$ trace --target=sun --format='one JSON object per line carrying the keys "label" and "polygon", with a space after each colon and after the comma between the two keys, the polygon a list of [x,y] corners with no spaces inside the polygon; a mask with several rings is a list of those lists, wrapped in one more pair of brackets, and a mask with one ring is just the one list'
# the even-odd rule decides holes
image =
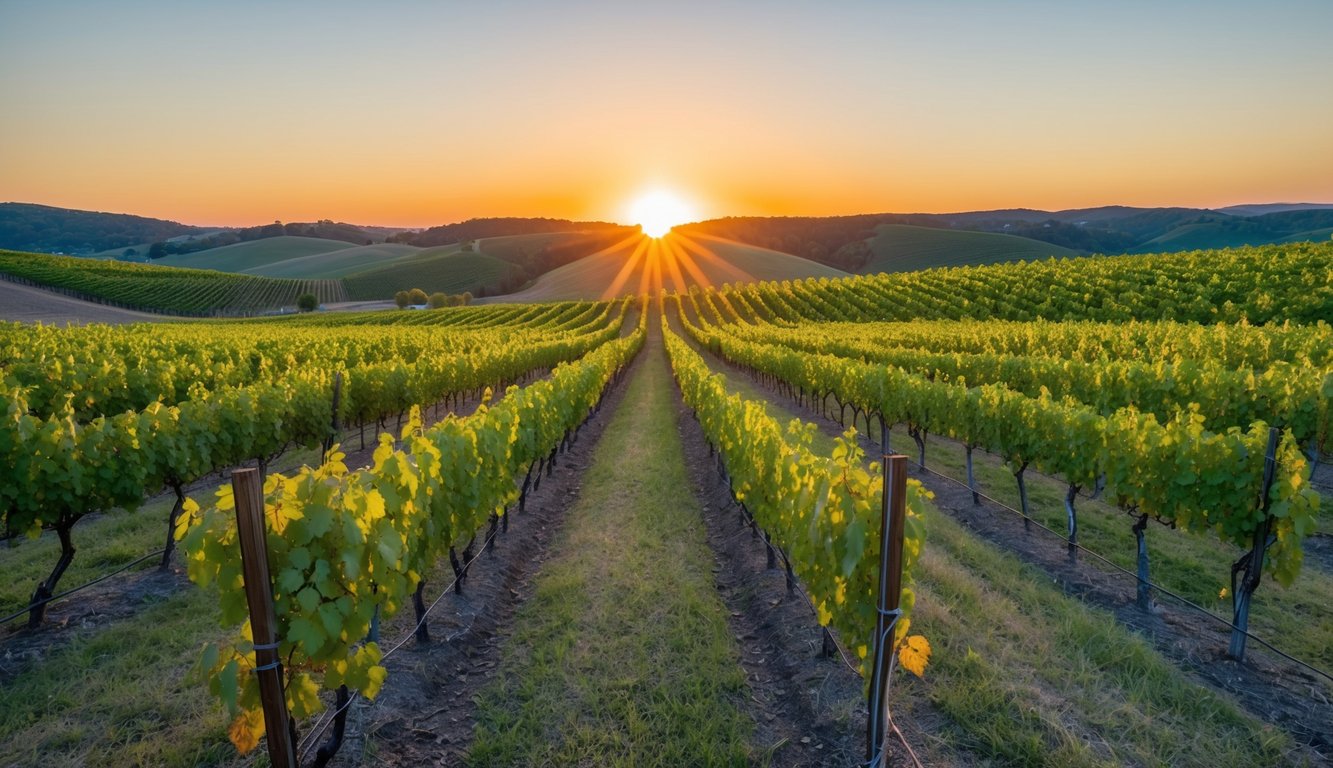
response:
{"label": "sun", "polygon": [[695,214],[688,204],[670,192],[662,190],[656,190],[644,194],[636,199],[629,207],[629,213],[632,221],[640,225],[644,233],[650,237],[659,238],[665,235],[675,226],[695,220]]}

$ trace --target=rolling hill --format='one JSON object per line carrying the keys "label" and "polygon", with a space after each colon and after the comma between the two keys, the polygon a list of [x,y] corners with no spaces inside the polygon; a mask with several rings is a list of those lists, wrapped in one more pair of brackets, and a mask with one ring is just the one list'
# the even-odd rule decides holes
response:
{"label": "rolling hill", "polygon": [[441,292],[452,294],[467,292],[479,292],[486,286],[497,283],[513,268],[509,263],[486,254],[459,250],[458,244],[425,249],[381,267],[346,276],[343,280],[349,300],[354,301],[390,300],[397,290],[420,288],[428,293]]}
{"label": "rolling hill", "polygon": [[1257,204],[1237,205],[1214,209],[1218,212],[1241,216],[1252,216],[1299,211],[1322,210],[1333,210],[1333,204],[1321,203],[1272,203],[1268,204]]}
{"label": "rolling hill", "polygon": [[209,269],[227,272],[244,272],[291,259],[353,248],[354,244],[328,239],[291,236],[281,236],[237,243],[190,253],[167,256],[152,262],[158,265],[198,269]]}
{"label": "rolling hill", "polygon": [[624,229],[622,225],[604,222],[574,221],[562,219],[511,217],[472,218],[466,221],[434,227],[419,231],[401,233],[393,237],[393,241],[424,247],[457,244],[472,240],[533,234],[575,232]]}
{"label": "rolling hill", "polygon": [[868,240],[871,256],[859,272],[866,273],[913,271],[935,267],[989,264],[1011,261],[1043,259],[1051,256],[1064,257],[1080,255],[1077,251],[1032,239],[1005,234],[945,229],[905,225],[888,224],[879,226],[875,235]]}
{"label": "rolling hill", "polygon": [[0,248],[26,252],[57,252],[76,255],[85,255],[119,247],[123,249],[138,243],[148,243],[184,235],[203,233],[205,229],[172,221],[122,214],[87,211],[24,203],[0,203]]}
{"label": "rolling hill", "polygon": [[286,280],[216,271],[19,252],[0,251],[0,272],[10,281],[35,285],[81,299],[137,310],[191,316],[242,315],[264,314],[286,308],[294,310],[298,297],[306,293],[314,294],[321,303],[347,301],[343,282],[335,280]]}
{"label": "rolling hill", "polygon": [[1258,245],[1272,242],[1272,234],[1248,223],[1248,218],[1235,221],[1201,221],[1180,226],[1139,246],[1136,250],[1143,253],[1160,252],[1170,252]]}
{"label": "rolling hill", "polygon": [[659,240],[639,237],[605,249],[544,274],[525,290],[496,299],[516,302],[611,298],[651,290],[657,285],[670,290],[684,290],[695,284],[718,284],[760,280],[786,280],[810,277],[839,277],[847,274],[836,269],[788,254],[717,238],[673,234]]}
{"label": "rolling hill", "polygon": [[391,264],[419,253],[421,249],[409,245],[392,243],[382,243],[373,245],[350,247],[343,247],[279,261],[243,270],[245,273],[275,277],[300,278],[338,278]]}
{"label": "rolling hill", "polygon": [[536,254],[552,247],[577,242],[586,237],[583,233],[575,232],[546,233],[492,237],[476,240],[475,247],[478,251],[515,264],[527,265]]}
{"label": "rolling hill", "polygon": [[[1144,208],[1113,206],[1055,211],[1014,209],[936,214],[906,214],[886,213],[823,217],[728,217],[684,225],[676,230],[692,236],[709,235],[779,250],[851,272],[922,268],[950,263],[986,263],[1009,258],[1030,258],[1048,253],[1113,254],[1180,251],[1206,248],[1320,240],[1324,231],[1333,227],[1333,206],[1321,204],[1263,204],[1232,207],[1223,211],[1194,208]],[[921,259],[886,263],[880,260],[887,241],[880,234],[888,225],[932,230],[944,238],[949,233],[984,233],[1015,236],[1057,247],[1052,251],[1032,251],[1010,242],[1011,256],[995,241],[982,238],[955,239],[949,250],[940,252],[950,261],[931,261],[928,246]],[[927,235],[902,229],[896,235]]]}

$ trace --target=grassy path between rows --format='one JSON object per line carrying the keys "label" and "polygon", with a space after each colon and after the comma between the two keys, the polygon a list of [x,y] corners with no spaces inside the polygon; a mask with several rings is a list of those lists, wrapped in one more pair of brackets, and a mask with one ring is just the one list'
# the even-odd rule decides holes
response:
{"label": "grassy path between rows", "polygon": [[[1246,715],[1233,702],[1202,687],[1109,614],[1069,597],[1032,565],[970,533],[949,516],[933,511],[927,516],[928,542],[916,570],[917,604],[913,627],[928,637],[935,651],[924,680],[902,676],[895,685],[891,706],[933,723],[944,721],[916,745],[930,763],[1063,766],[1224,766],[1304,764],[1285,732]],[[765,404],[770,415],[782,421],[813,418],[704,352],[709,367],[726,378],[728,390]],[[816,432],[815,450],[831,451],[833,439],[824,431]]]}
{"label": "grassy path between rows", "polygon": [[518,612],[498,681],[480,697],[476,740],[468,762],[477,765],[598,765],[669,766],[748,765],[755,762],[749,740],[753,725],[743,710],[746,681],[712,576],[708,545],[687,473],[675,418],[675,394],[659,334],[653,332],[627,385],[628,390],[599,444],[579,496],[552,548],[557,553],[537,577],[533,595]]}

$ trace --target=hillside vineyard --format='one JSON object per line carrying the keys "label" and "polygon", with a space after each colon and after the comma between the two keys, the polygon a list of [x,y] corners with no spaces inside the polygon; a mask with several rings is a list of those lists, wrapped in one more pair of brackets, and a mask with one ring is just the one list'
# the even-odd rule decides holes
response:
{"label": "hillside vineyard", "polygon": [[[1310,473],[1329,451],[1333,356],[1333,245],[1302,244],[1183,254],[1058,260],[885,275],[740,284],[612,300],[473,306],[414,312],[325,313],[286,318],[70,328],[0,324],[0,513],[10,534],[55,533],[62,546],[49,572],[21,574],[34,588],[30,622],[36,628],[75,556],[76,523],[96,512],[122,516],[165,488],[176,499],[160,530],[182,548],[189,577],[217,601],[226,635],[201,651],[202,682],[227,710],[227,738],[246,753],[266,734],[257,651],[277,650],[288,710],[302,728],[394,684],[377,629],[411,603],[418,630],[426,625],[425,576],[447,560],[457,578],[537,486],[637,355],[663,354],[684,406],[697,422],[740,519],[770,548],[770,562],[808,597],[831,644],[849,649],[852,666],[869,678],[875,649],[883,466],[866,453],[905,431],[924,470],[929,437],[963,445],[970,487],[975,448],[1000,458],[1017,483],[1025,522],[1030,521],[1027,482],[1036,472],[1065,486],[1069,552],[1079,547],[1079,499],[1092,495],[1136,527],[1142,575],[1149,573],[1142,529],[1148,519],[1220,544],[1226,555],[1196,568],[1232,585],[1231,619],[1243,636],[1261,575],[1287,587],[1297,582],[1321,502]],[[248,463],[260,468],[276,646],[257,649],[249,617],[233,490],[215,474]],[[900,667],[928,678],[932,652],[916,584],[930,540],[925,520],[942,514],[921,482],[907,482],[902,601],[890,645]],[[793,397],[804,418],[783,420],[752,394],[737,393],[731,375]],[[113,296],[135,267],[117,265],[69,286]],[[848,427],[828,448],[816,440],[817,419],[828,415]],[[217,491],[201,505],[187,497],[186,488],[213,476]],[[305,450],[308,461],[294,471],[269,471],[278,457]],[[374,452],[362,467],[346,461],[354,443]],[[196,309],[210,306],[191,289],[178,300]]]}

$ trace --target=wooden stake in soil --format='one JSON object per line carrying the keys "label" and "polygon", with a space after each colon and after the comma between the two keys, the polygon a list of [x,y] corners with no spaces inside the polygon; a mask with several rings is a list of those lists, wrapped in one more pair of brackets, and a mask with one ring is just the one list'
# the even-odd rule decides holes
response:
{"label": "wooden stake in soil", "polygon": [[907,456],[897,454],[884,456],[882,460],[884,477],[881,510],[881,536],[878,603],[870,691],[866,760],[873,763],[883,750],[888,731],[887,696],[894,637],[901,597],[906,500]]}
{"label": "wooden stake in soil", "polygon": [[250,616],[256,655],[256,669],[264,715],[270,761],[274,768],[298,768],[289,725],[289,716],[286,705],[281,661],[277,651],[272,582],[269,574],[261,475],[257,469],[236,469],[232,474],[239,542],[241,547],[244,585]]}

